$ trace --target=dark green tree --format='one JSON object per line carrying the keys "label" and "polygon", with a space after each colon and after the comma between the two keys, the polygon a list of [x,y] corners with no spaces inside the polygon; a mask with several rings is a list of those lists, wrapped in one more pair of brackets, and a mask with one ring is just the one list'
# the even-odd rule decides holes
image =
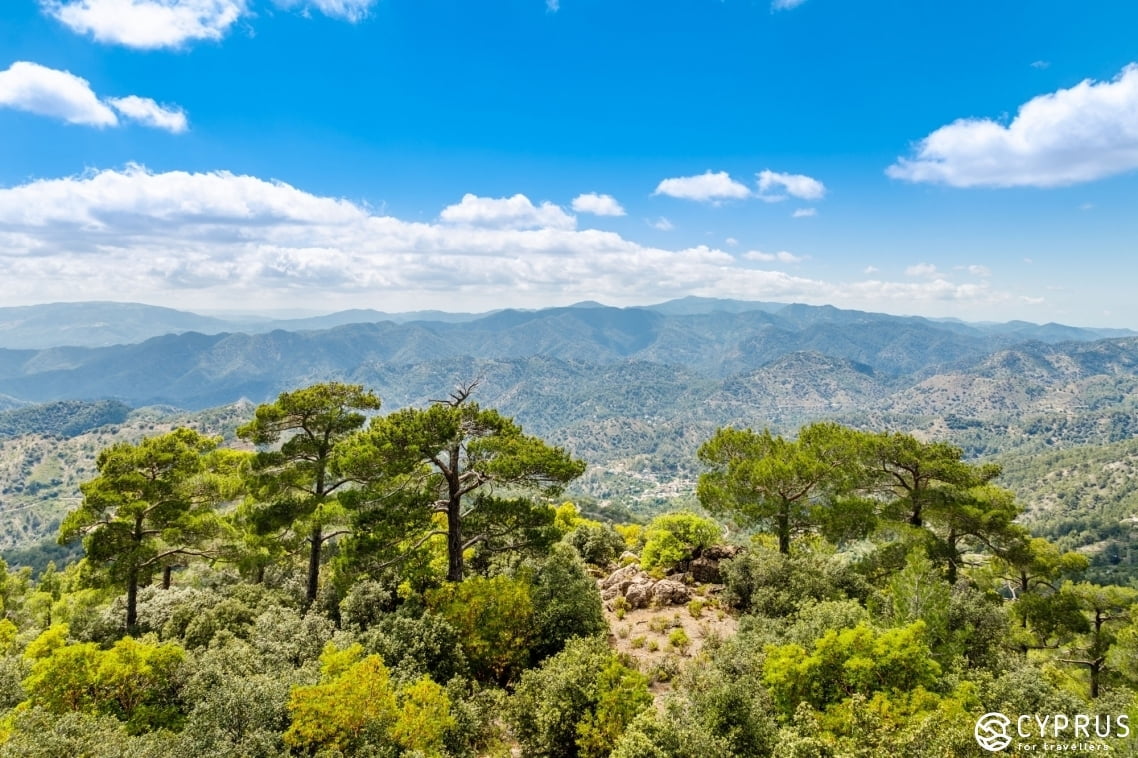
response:
{"label": "dark green tree", "polygon": [[994,464],[974,465],[963,461],[963,450],[944,442],[923,442],[910,435],[897,432],[876,433],[859,433],[858,446],[866,480],[863,486],[875,492],[885,499],[889,516],[897,520],[904,520],[913,526],[924,527],[930,509],[944,509],[964,491],[987,483],[999,475],[1000,467]]}
{"label": "dark green tree", "polygon": [[701,504],[711,513],[729,517],[743,527],[759,526],[777,535],[779,553],[789,554],[792,536],[817,527],[819,522],[814,513],[829,497],[846,489],[850,474],[850,431],[835,424],[818,423],[803,428],[795,441],[770,434],[769,429],[760,433],[723,427],[697,451],[700,461],[710,469],[699,477],[697,493]]}
{"label": "dark green tree", "polygon": [[491,552],[516,550],[538,539],[556,540],[552,509],[534,504],[527,493],[553,497],[584,471],[585,463],[535,437],[526,435],[515,422],[470,400],[474,384],[459,387],[451,396],[422,409],[404,409],[373,420],[367,432],[358,436],[345,460],[346,470],[365,485],[351,494],[353,507],[381,536],[374,549],[407,551],[406,536],[411,529],[423,530],[415,544],[420,546],[435,535],[446,535],[448,582],[462,581],[465,571],[464,552],[476,546]]}
{"label": "dark green tree", "polygon": [[351,480],[340,468],[337,454],[341,442],[364,425],[366,418],[360,411],[376,410],[381,406],[379,397],[359,385],[327,382],[279,395],[275,402],[259,406],[252,421],[238,428],[237,435],[263,448],[255,456],[252,467],[253,503],[242,512],[255,534],[278,534],[285,543],[304,539],[308,544],[308,565],[305,601],[310,604],[317,598],[322,550],[325,543],[347,532],[329,527],[346,520],[337,495]]}
{"label": "dark green tree", "polygon": [[97,460],[99,476],[81,485],[83,504],[67,516],[61,525],[59,539],[61,545],[82,537],[89,564],[106,569],[111,580],[126,588],[126,627],[132,631],[137,623],[137,597],[140,584],[148,583],[155,572],[177,557],[213,555],[207,548],[209,541],[222,533],[223,525],[216,506],[237,495],[236,479],[245,456],[235,451],[217,449],[221,439],[208,437],[189,429],[181,428],[159,436],[147,438],[138,443],[119,443],[101,452]]}
{"label": "dark green tree", "polygon": [[1132,618],[1132,609],[1138,601],[1138,589],[1113,585],[1105,586],[1084,582],[1077,583],[1067,582],[1060,590],[1060,595],[1069,595],[1082,613],[1086,623],[1069,630],[1073,632],[1060,647],[1059,661],[1086,669],[1089,680],[1089,695],[1092,699],[1100,696],[1106,675],[1109,671],[1109,655],[1117,640],[1116,628],[1123,625]]}

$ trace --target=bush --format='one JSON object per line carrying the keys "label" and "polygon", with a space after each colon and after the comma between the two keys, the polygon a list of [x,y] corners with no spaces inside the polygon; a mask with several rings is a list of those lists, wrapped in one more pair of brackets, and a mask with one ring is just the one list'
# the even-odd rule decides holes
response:
{"label": "bush", "polygon": [[625,548],[624,538],[609,524],[581,524],[563,538],[564,542],[575,548],[584,561],[595,566],[604,567],[612,563],[615,559]]}
{"label": "bush", "polygon": [[427,594],[427,604],[458,631],[461,644],[472,673],[479,681],[506,684],[514,678],[530,657],[535,623],[535,613],[528,583],[504,576],[489,579],[474,577],[457,584],[448,584]]}
{"label": "bush", "polygon": [[824,553],[809,553],[787,556],[769,549],[753,549],[721,564],[725,585],[724,600],[740,610],[773,618],[782,618],[792,615],[801,608],[822,600],[862,599],[869,592],[869,587],[861,576],[843,564],[834,556]]}
{"label": "bush", "polygon": [[408,681],[426,675],[439,682],[445,682],[456,676],[465,676],[469,671],[458,631],[439,614],[428,611],[417,617],[399,613],[385,616],[373,628],[361,635],[360,639],[368,651],[380,655],[392,671],[392,675],[400,681]]}
{"label": "bush", "polygon": [[715,543],[720,538],[721,528],[713,521],[689,512],[680,512],[658,516],[647,526],[646,539],[641,555],[641,565],[647,571],[667,571],[682,561],[689,559],[697,552]]}
{"label": "bush", "polygon": [[560,653],[550,658],[539,668],[524,672],[508,706],[506,716],[526,758],[601,758],[608,756],[627,724],[652,702],[644,677],[621,663],[602,639],[572,639]]}
{"label": "bush", "polygon": [[592,636],[604,634],[607,630],[603,614],[601,597],[597,586],[574,549],[566,545],[555,545],[547,559],[534,568],[532,564],[522,569],[521,575],[531,577],[530,593],[534,610],[537,633],[532,646],[530,662],[532,666],[561,650],[569,639],[575,636]]}

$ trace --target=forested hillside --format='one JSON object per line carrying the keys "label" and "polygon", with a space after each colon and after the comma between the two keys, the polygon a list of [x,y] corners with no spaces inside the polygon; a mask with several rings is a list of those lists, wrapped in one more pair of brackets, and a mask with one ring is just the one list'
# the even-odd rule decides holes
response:
{"label": "forested hillside", "polygon": [[[1013,752],[1090,750],[1125,755],[1138,750],[1129,722],[1138,714],[1138,587],[1088,579],[1088,558],[1020,521],[1026,504],[1003,486],[1001,466],[970,460],[961,448],[890,429],[867,431],[825,420],[782,434],[724,426],[698,440],[694,511],[671,511],[638,522],[590,520],[565,495],[586,469],[585,462],[480,401],[478,383],[460,385],[422,406],[396,406],[361,385],[322,383],[284,392],[273,401],[197,418],[197,429],[137,411],[129,425],[51,442],[99,444],[95,466],[73,472],[81,488],[55,529],[77,555],[39,571],[0,566],[0,756],[129,756],[133,758],[335,756],[487,756],[637,758],[916,755],[944,758],[990,755],[973,736],[983,714],[1024,715]],[[1061,450],[1043,464],[1057,475],[1056,498],[1066,500],[1063,472],[1079,468]],[[1137,452],[1125,443],[1111,448],[1118,487]],[[1020,469],[1015,475],[1046,490],[1048,477]]]}

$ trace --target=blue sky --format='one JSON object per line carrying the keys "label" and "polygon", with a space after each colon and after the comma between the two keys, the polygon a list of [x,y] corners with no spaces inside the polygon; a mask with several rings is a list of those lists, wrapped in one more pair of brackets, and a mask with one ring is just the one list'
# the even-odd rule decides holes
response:
{"label": "blue sky", "polygon": [[819,303],[895,313],[1138,327],[1138,47],[1138,4],[1122,3],[781,0],[547,0],[6,0],[0,7],[0,305],[95,299],[130,300],[199,310],[482,309],[562,305],[586,299],[629,306],[689,295]]}

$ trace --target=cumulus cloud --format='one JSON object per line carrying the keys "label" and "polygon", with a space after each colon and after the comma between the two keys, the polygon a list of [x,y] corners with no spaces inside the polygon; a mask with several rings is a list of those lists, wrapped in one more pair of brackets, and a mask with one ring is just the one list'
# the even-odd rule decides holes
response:
{"label": "cumulus cloud", "polygon": [[446,207],[440,214],[440,220],[454,224],[509,229],[543,228],[572,229],[576,224],[575,217],[566,213],[558,206],[547,201],[536,207],[523,193],[507,198],[488,198],[466,193],[460,203]]}
{"label": "cumulus cloud", "polygon": [[[298,300],[347,307],[484,309],[508,305],[529,307],[591,299],[617,304],[632,304],[688,295],[784,300],[879,308],[884,301],[911,312],[917,303],[945,302],[967,307],[1014,298],[982,283],[958,286],[939,280],[898,283],[877,281],[833,282],[764,269],[759,255],[743,260],[708,245],[670,249],[637,243],[612,232],[575,228],[560,208],[513,198],[490,199],[469,195],[444,211],[438,222],[411,222],[379,213],[344,199],[314,195],[285,183],[224,172],[152,172],[139,165],[0,188],[0,299],[9,304],[80,299],[128,299],[199,308],[294,308]],[[774,253],[775,262],[792,262],[793,253]]]}
{"label": "cumulus cloud", "polygon": [[986,277],[991,276],[991,271],[988,267],[983,265],[974,264],[967,266],[966,270],[971,274],[975,276]]}
{"label": "cumulus cloud", "polygon": [[757,174],[759,193],[760,198],[769,202],[775,202],[783,200],[789,196],[805,200],[820,200],[825,194],[826,190],[823,183],[809,176],[798,174],[779,173],[768,170],[763,170]]}
{"label": "cumulus cloud", "polygon": [[785,10],[789,10],[797,7],[803,4],[807,0],[773,0],[771,5],[772,11]]}
{"label": "cumulus cloud", "polygon": [[743,258],[750,261],[767,262],[798,263],[804,260],[803,258],[786,251],[782,251],[775,253],[770,253],[754,250],[744,253]]}
{"label": "cumulus cloud", "polygon": [[344,20],[354,23],[365,19],[378,0],[273,0],[280,7],[289,9],[299,7],[306,13],[314,9],[327,16]]}
{"label": "cumulus cloud", "polygon": [[938,183],[956,187],[1051,187],[1087,182],[1138,168],[1138,64],[1129,64],[1109,83],[1086,80],[1071,88],[1033,98],[1022,106],[1007,126],[991,119],[961,119],[934,131],[916,145],[913,157],[902,157],[885,171],[890,177],[912,182]]}
{"label": "cumulus cloud", "polygon": [[103,127],[118,126],[120,122],[116,113],[147,126],[164,129],[176,133],[184,132],[188,127],[186,115],[180,108],[159,106],[154,100],[133,95],[102,101],[93,91],[88,81],[69,72],[52,69],[32,62],[18,61],[0,73],[0,107],[7,107],[62,120],[67,123]]}
{"label": "cumulus cloud", "polygon": [[152,99],[132,95],[121,98],[109,98],[107,102],[122,115],[145,125],[166,130],[175,133],[182,133],[188,129],[188,122],[185,113],[181,108],[161,106]]}
{"label": "cumulus cloud", "polygon": [[0,74],[0,105],[62,120],[68,123],[102,127],[118,125],[118,120],[113,110],[99,99],[92,90],[88,81],[69,72],[56,70],[26,61],[17,61]]}
{"label": "cumulus cloud", "polygon": [[627,213],[615,198],[607,194],[585,193],[574,198],[571,206],[573,211],[580,213],[587,213],[604,216],[623,216]]}
{"label": "cumulus cloud", "polygon": [[795,210],[792,214],[793,219],[794,218],[814,217],[817,213],[817,209],[810,207],[812,208],[800,208]]}
{"label": "cumulus cloud", "polygon": [[658,230],[663,231],[670,231],[674,229],[674,225],[670,220],[662,216],[654,221],[650,221],[649,225]]}
{"label": "cumulus cloud", "polygon": [[245,0],[40,0],[44,11],[78,34],[85,34],[100,42],[141,49],[175,48],[194,41],[220,39],[247,9]]}
{"label": "cumulus cloud", "polygon": [[654,194],[689,200],[707,202],[715,202],[730,199],[741,199],[750,196],[751,192],[746,186],[734,180],[724,171],[716,172],[708,171],[700,175],[664,179],[658,185]]}

